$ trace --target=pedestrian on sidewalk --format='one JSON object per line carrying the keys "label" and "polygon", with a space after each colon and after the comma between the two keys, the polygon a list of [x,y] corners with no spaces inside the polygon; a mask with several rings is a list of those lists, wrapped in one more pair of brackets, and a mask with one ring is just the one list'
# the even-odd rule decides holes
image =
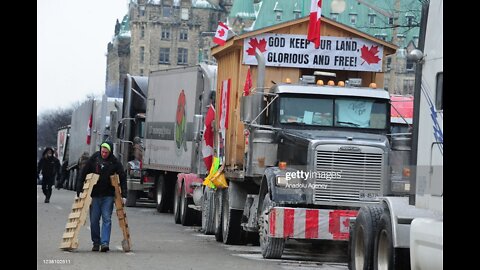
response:
{"label": "pedestrian on sidewalk", "polygon": [[[111,183],[110,175],[119,174],[122,200],[124,205],[126,201],[127,193],[126,175],[122,165],[113,154],[113,144],[109,140],[100,145],[100,151],[95,152],[87,161],[81,173],[81,181],[77,181],[77,196],[79,196],[83,189],[83,185],[87,174],[94,173],[99,175],[99,179],[92,189],[91,194],[92,200],[90,208],[90,216],[91,238],[93,244],[92,251],[98,251],[105,252],[109,251],[109,244],[111,232],[111,217],[113,209],[115,194],[115,190]],[[102,220],[102,225],[100,229],[100,217]]]}
{"label": "pedestrian on sidewalk", "polygon": [[52,186],[55,182],[55,177],[60,178],[60,163],[58,159],[54,155],[54,150],[48,146],[43,152],[42,157],[39,161],[37,169],[37,179],[42,173],[42,190],[45,196],[44,203],[49,203],[50,198],[52,193]]}

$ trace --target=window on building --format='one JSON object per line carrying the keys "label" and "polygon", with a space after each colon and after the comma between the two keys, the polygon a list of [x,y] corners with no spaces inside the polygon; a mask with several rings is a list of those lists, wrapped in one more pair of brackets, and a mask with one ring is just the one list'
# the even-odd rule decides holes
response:
{"label": "window on building", "polygon": [[141,64],[145,63],[144,62],[144,57],[145,49],[142,45],[140,48],[140,56],[139,54],[140,59],[139,59]]}
{"label": "window on building", "polygon": [[388,24],[391,25],[395,24],[394,23],[394,19],[393,18],[389,18],[388,20]]}
{"label": "window on building", "polygon": [[357,14],[355,13],[350,13],[350,22],[352,25],[356,25],[357,19]]}
{"label": "window on building", "polygon": [[301,16],[301,11],[299,10],[295,10],[293,11],[294,15],[294,19],[299,19]]}
{"label": "window on building", "polygon": [[406,71],[413,71],[414,69],[414,61],[407,58],[406,65]]}
{"label": "window on building", "polygon": [[169,40],[170,38],[170,34],[171,28],[168,26],[162,26],[161,37],[162,40]]}
{"label": "window on building", "polygon": [[443,72],[439,72],[441,73],[437,73],[436,87],[436,94],[435,101],[436,109],[439,110],[443,110]]}
{"label": "window on building", "polygon": [[142,25],[141,28],[140,38],[143,39],[144,39],[145,35],[145,26]]}
{"label": "window on building", "polygon": [[282,12],[281,11],[277,11],[276,14],[276,21],[281,21],[282,19]]}
{"label": "window on building", "polygon": [[178,55],[177,64],[182,65],[188,64],[188,49],[184,48],[178,48]]}
{"label": "window on building", "polygon": [[159,64],[169,64],[170,62],[169,58],[170,54],[170,48],[160,48],[159,57]]}
{"label": "window on building", "polygon": [[139,15],[141,16],[145,16],[145,6],[139,6]]}
{"label": "window on building", "polygon": [[374,37],[382,40],[386,40],[387,35],[383,33],[379,34],[375,34]]}
{"label": "window on building", "polygon": [[163,6],[162,13],[164,18],[165,17],[171,17],[172,13],[172,7],[170,6]]}
{"label": "window on building", "polygon": [[414,16],[412,15],[406,15],[406,22],[407,26],[412,27],[414,23]]}
{"label": "window on building", "polygon": [[338,19],[338,13],[335,13],[331,12],[330,15],[332,20],[337,21]]}
{"label": "window on building", "polygon": [[386,66],[387,64],[387,71],[390,70],[391,70],[392,58],[391,57],[387,57]]}
{"label": "window on building", "polygon": [[144,70],[142,69],[140,69],[140,76],[143,76],[144,74]]}
{"label": "window on building", "polygon": [[188,29],[180,29],[179,38],[179,40],[183,41],[187,41],[188,39]]}
{"label": "window on building", "polygon": [[368,13],[369,23],[371,25],[375,25],[376,14],[372,13],[370,13],[369,15]]}

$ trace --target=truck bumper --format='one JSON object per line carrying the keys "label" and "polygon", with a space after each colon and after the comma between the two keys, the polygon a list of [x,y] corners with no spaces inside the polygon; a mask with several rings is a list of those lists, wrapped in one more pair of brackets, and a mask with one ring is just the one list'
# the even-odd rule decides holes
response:
{"label": "truck bumper", "polygon": [[140,179],[127,179],[127,189],[130,190],[144,191],[147,192],[152,188],[154,187],[154,183],[140,183]]}
{"label": "truck bumper", "polygon": [[280,207],[273,207],[269,213],[269,236],[274,238],[307,239],[319,239],[340,240],[347,241],[349,237],[349,227],[350,217],[357,217],[358,210],[341,210],[319,209]]}

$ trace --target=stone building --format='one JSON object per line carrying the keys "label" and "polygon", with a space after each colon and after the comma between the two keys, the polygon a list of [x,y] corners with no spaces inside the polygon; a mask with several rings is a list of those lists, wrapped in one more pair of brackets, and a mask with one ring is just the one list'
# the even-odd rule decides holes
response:
{"label": "stone building", "polygon": [[[216,61],[211,57],[210,49],[213,45],[213,38],[219,21],[225,21],[227,12],[231,7],[232,1],[182,0],[130,0],[128,12],[124,20],[128,26],[128,34],[124,34],[125,40],[121,35],[121,31],[115,35],[114,40],[109,44],[107,56],[107,88],[108,93],[120,92],[123,87],[123,80],[126,74],[148,76],[150,71],[181,66],[187,66],[194,65],[202,61],[211,62]],[[128,62],[121,57],[125,56],[119,53],[120,49],[128,54]],[[127,38],[129,43],[128,51],[122,46],[127,44]],[[127,68],[120,64],[126,64]],[[120,28],[122,29],[123,21]]]}
{"label": "stone building", "polygon": [[123,76],[129,72],[130,50],[130,32],[128,15],[125,15],[121,23],[117,21],[115,27],[115,34],[113,40],[107,44],[107,57],[106,80],[105,94],[109,97],[123,98],[122,93],[119,89],[123,89]]}

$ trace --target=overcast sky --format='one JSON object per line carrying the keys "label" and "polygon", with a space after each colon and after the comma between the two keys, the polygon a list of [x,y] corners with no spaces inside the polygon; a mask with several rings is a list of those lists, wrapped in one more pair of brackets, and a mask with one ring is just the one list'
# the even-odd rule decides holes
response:
{"label": "overcast sky", "polygon": [[128,0],[37,0],[37,115],[47,110],[54,110],[60,108],[67,108],[75,102],[84,100],[88,94],[102,95],[105,91],[106,59],[107,45],[113,38],[116,20],[121,21],[127,12]]}

